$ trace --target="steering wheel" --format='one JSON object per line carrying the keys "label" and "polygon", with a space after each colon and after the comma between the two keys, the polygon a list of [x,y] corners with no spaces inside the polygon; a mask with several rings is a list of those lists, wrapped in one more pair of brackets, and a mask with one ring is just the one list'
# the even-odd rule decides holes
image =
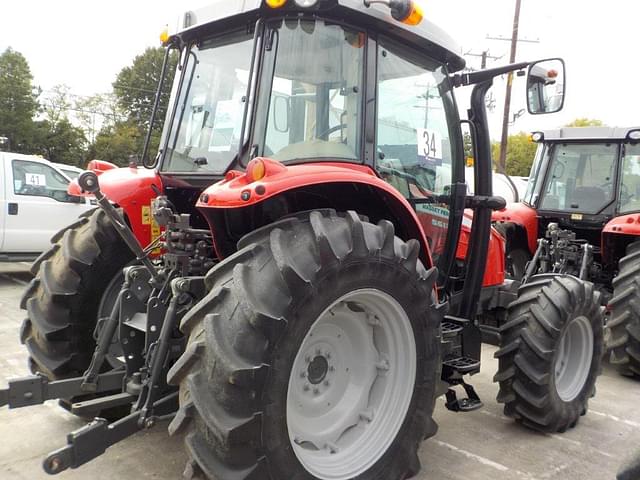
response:
{"label": "steering wheel", "polygon": [[[319,139],[326,136],[328,137],[330,134],[348,127],[348,125],[343,123],[330,127],[330,128],[315,137]],[[345,143],[346,139],[343,139],[342,142]]]}

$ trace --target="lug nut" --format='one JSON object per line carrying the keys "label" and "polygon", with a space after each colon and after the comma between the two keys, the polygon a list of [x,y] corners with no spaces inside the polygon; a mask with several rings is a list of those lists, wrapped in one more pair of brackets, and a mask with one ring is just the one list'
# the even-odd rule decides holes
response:
{"label": "lug nut", "polygon": [[309,391],[310,390],[310,386],[309,384],[305,384],[303,387],[304,392],[305,391]]}
{"label": "lug nut", "polygon": [[320,392],[319,387],[318,389],[317,387],[313,389],[313,393],[316,395],[318,395]]}

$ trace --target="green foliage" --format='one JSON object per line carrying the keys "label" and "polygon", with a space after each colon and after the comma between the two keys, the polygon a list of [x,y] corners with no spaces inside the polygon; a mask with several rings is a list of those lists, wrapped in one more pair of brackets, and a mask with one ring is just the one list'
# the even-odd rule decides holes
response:
{"label": "green foliage", "polygon": [[33,132],[33,118],[38,108],[37,93],[32,84],[33,78],[27,61],[23,55],[8,47],[0,56],[0,136],[6,136],[9,140],[9,149],[18,152],[27,152]]}
{"label": "green foliage", "polygon": [[119,122],[115,124],[106,126],[97,134],[95,141],[91,146],[88,153],[88,158],[105,160],[121,166],[127,166],[131,156],[141,152],[145,134],[138,125],[132,122]]}
{"label": "green foliage", "polygon": [[67,118],[63,117],[55,124],[47,120],[38,121],[34,123],[32,140],[27,153],[36,154],[41,155],[51,161],[55,162],[84,167],[86,138],[83,130],[77,127],[73,126]]}
{"label": "green foliage", "polygon": [[[159,48],[147,48],[144,53],[135,57],[131,66],[124,67],[118,74],[113,84],[113,88],[119,105],[125,113],[130,121],[142,126],[146,129],[151,115],[166,49]],[[163,86],[158,112],[162,120],[166,111],[170,93],[172,80],[175,72],[176,62],[176,55],[172,55]]]}
{"label": "green foliage", "polygon": [[598,127],[604,125],[602,121],[597,119],[582,118],[578,118],[564,126],[569,127]]}
{"label": "green foliage", "polygon": [[[537,147],[537,144],[531,141],[527,133],[521,132],[510,136],[509,135],[507,145],[506,168],[506,173],[510,175],[521,176],[528,176],[532,165]],[[492,155],[494,166],[496,166],[499,158],[500,143],[496,142],[492,144]]]}

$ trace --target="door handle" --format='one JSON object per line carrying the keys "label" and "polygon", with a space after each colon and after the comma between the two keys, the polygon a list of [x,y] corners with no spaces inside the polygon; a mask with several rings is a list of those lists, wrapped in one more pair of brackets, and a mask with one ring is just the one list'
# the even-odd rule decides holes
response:
{"label": "door handle", "polygon": [[8,214],[11,215],[17,215],[18,213],[18,203],[10,203],[12,202],[8,203]]}

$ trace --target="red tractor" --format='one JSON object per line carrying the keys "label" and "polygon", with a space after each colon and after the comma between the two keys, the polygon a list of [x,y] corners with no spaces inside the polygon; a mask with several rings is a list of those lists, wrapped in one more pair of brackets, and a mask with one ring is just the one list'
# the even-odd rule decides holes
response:
{"label": "red tractor", "polygon": [[522,202],[509,205],[493,215],[496,227],[506,235],[508,269],[514,278],[526,281],[534,274],[549,273],[567,274],[591,282],[601,294],[602,305],[609,305],[607,347],[611,349],[611,361],[624,375],[640,376],[640,296],[637,289],[640,278],[640,152],[640,127],[623,128],[591,127],[535,132],[532,137],[539,145],[532,168],[528,188]]}
{"label": "red tractor", "polygon": [[[175,51],[179,61],[159,152],[153,161],[121,170],[97,161],[79,177],[73,193],[94,195],[101,207],[53,237],[53,248],[34,263],[35,278],[22,299],[28,314],[21,333],[30,355],[34,376],[13,380],[0,393],[0,403],[15,409],[56,397],[74,414],[97,418],[69,436],[67,445],[48,456],[43,465],[49,474],[79,467],[125,437],[153,425],[159,416],[174,413],[169,432],[184,435],[189,460],[185,474],[220,479],[405,479],[419,472],[418,446],[438,429],[432,417],[436,397],[445,393],[449,410],[465,412],[483,405],[466,378],[480,370],[481,337],[476,314],[508,308],[497,377],[506,414],[534,429],[557,433],[575,425],[592,395],[602,349],[602,311],[591,284],[566,275],[543,275],[517,291],[518,283],[504,280],[504,240],[491,227],[491,211],[504,207],[504,199],[492,196],[490,144],[484,98],[496,75],[555,68],[557,81],[549,90],[532,76],[529,98],[564,94],[562,61],[526,62],[465,74],[458,47],[408,0],[255,0],[242,3],[218,1],[213,7],[185,14],[181,31],[166,39],[167,61]],[[466,196],[463,138],[453,90],[473,85],[468,123],[473,134],[476,163],[474,196]],[[575,328],[588,332],[581,343],[572,340]],[[538,114],[558,110],[538,101]],[[466,398],[456,398],[456,386],[464,388]]]}

